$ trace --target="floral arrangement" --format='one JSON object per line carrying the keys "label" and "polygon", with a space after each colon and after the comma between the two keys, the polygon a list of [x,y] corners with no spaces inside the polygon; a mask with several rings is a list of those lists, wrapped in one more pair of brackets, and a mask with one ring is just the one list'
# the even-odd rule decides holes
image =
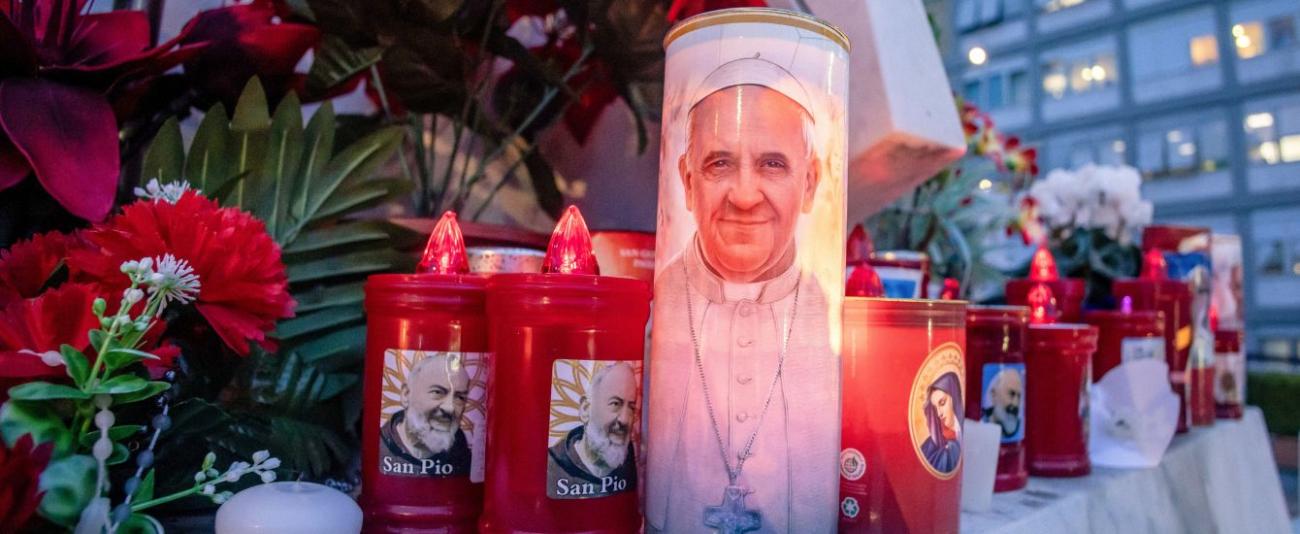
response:
{"label": "floral arrangement", "polygon": [[996,298],[1006,274],[986,262],[985,255],[1006,245],[1004,236],[1017,227],[1017,214],[1010,200],[1031,183],[1038,172],[1036,149],[1022,144],[1019,138],[999,132],[990,116],[957,96],[955,104],[959,109],[967,146],[967,155],[916,188],[910,197],[906,196],[870,218],[866,226],[878,248],[927,252],[931,260],[931,280],[942,281],[945,294],[966,299],[981,300]]}
{"label": "floral arrangement", "polygon": [[[43,520],[81,532],[161,531],[144,510],[198,493],[219,502],[229,494],[215,492],[217,484],[236,482],[247,473],[269,482],[280,463],[266,452],[254,453],[254,464],[235,463],[224,473],[214,472],[215,453],[209,453],[190,485],[156,497],[156,450],[160,437],[172,427],[171,404],[178,396],[173,367],[188,332],[175,330],[191,307],[234,353],[248,353],[250,339],[263,344],[276,319],[293,315],[294,301],[288,296],[286,275],[277,247],[258,220],[235,208],[222,208],[182,184],[163,186],[155,181],[137,191],[142,198],[100,225],[76,234],[45,233],[0,255],[4,324],[0,329],[0,357],[8,368],[35,370],[8,390],[0,415],[0,431],[13,454],[37,457],[36,467],[15,477],[15,488],[26,488],[11,501],[12,510],[0,510],[16,530],[30,517],[32,501]],[[136,444],[135,469],[114,468],[131,460],[127,442]],[[139,405],[155,400],[158,413],[151,414]],[[119,424],[119,415],[148,424]],[[122,484],[120,493],[113,491],[115,477]]]}
{"label": "floral arrangement", "polygon": [[1153,205],[1141,198],[1141,178],[1137,169],[1126,166],[1104,166],[1088,165],[1073,171],[1054,169],[1045,178],[1034,183],[1020,200],[1020,221],[1027,243],[1044,243],[1051,249],[1064,276],[1084,278],[1088,283],[1088,302],[1094,305],[1106,306],[1110,281],[1116,278],[1137,276],[1142,254],[1134,243],[1134,233],[1152,222]]}

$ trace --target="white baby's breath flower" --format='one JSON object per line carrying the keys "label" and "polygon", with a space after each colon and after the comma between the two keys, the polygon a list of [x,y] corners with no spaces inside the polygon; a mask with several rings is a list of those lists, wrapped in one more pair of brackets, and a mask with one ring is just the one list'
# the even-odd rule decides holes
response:
{"label": "white baby's breath flower", "polygon": [[272,457],[261,463],[261,468],[270,470],[277,469],[281,464],[281,460],[274,457]]}
{"label": "white baby's breath flower", "polygon": [[127,305],[132,305],[144,299],[145,294],[143,291],[137,288],[129,288],[123,292],[123,298]]}
{"label": "white baby's breath flower", "polygon": [[261,473],[261,479],[263,483],[268,483],[272,482],[276,480],[276,473],[272,471],[269,471]]}
{"label": "white baby's breath flower", "polygon": [[261,450],[256,452],[251,456],[255,464],[260,464],[270,458],[270,454],[268,450]]}
{"label": "white baby's breath flower", "polygon": [[198,275],[194,274],[192,268],[186,260],[177,258],[170,254],[157,258],[157,268],[152,271],[148,281],[148,292],[152,295],[161,293],[164,304],[174,301],[184,304],[193,301],[199,292],[201,284]]}
{"label": "white baby's breath flower", "polygon": [[38,352],[40,353],[27,349],[23,349],[17,352],[38,357],[39,357],[45,365],[52,367],[60,366],[65,364],[63,357],[60,352],[51,350],[52,351]]}
{"label": "white baby's breath flower", "polygon": [[205,495],[213,495],[215,492],[215,486],[211,484],[203,485],[201,492]]}
{"label": "white baby's breath flower", "polygon": [[157,178],[153,178],[143,188],[139,187],[134,188],[134,193],[138,198],[150,199],[156,202],[163,201],[174,204],[191,188],[189,183],[184,181],[176,182],[165,184],[160,183]]}

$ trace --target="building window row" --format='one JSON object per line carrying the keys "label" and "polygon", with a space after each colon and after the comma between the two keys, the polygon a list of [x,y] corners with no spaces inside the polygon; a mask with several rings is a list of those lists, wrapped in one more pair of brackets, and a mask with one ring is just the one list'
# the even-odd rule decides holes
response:
{"label": "building window row", "polygon": [[1271,165],[1300,162],[1300,102],[1287,105],[1276,105],[1250,111],[1244,118],[1243,125],[1246,135],[1247,155],[1252,164]]}
{"label": "building window row", "polygon": [[1213,172],[1228,168],[1229,154],[1227,124],[1222,118],[1213,120],[1188,122],[1174,127],[1141,129],[1138,135],[1138,149],[1136,155],[1136,165],[1145,178],[1152,179],[1194,175],[1203,172]]}

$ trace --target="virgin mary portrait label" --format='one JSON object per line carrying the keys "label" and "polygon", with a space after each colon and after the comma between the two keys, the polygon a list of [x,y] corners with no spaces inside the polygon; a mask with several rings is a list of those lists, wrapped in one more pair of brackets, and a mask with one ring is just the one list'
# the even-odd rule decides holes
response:
{"label": "virgin mary portrait label", "polygon": [[641,361],[603,361],[559,359],[553,365],[547,459],[547,496],[553,499],[577,499],[602,497],[637,490],[637,454],[639,441],[639,418],[641,407]]}
{"label": "virgin mary portrait label", "polygon": [[381,398],[379,464],[381,474],[392,476],[425,477],[469,477],[472,482],[482,482],[484,478],[486,427],[487,354],[475,353],[390,349],[385,351]]}
{"label": "virgin mary portrait label", "polygon": [[910,435],[919,461],[931,474],[941,479],[950,479],[958,473],[962,460],[961,444],[964,390],[964,355],[961,347],[954,343],[945,343],[932,351],[925,359],[914,380],[908,403],[908,414]]}

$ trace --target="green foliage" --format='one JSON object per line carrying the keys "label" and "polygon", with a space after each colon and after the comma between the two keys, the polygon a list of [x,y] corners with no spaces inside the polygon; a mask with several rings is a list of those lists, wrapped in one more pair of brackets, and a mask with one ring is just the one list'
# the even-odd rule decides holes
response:
{"label": "green foliage", "polygon": [[1295,409],[1296,399],[1300,399],[1300,375],[1289,373],[1248,373],[1247,377],[1246,394],[1248,403],[1260,407],[1263,413],[1269,432],[1273,434],[1294,436],[1300,433],[1300,412]]}
{"label": "green foliage", "polygon": [[58,524],[69,527],[75,525],[82,511],[94,496],[95,479],[97,466],[94,458],[87,455],[73,455],[51,461],[41,476],[40,487],[45,493],[40,505],[39,511],[42,516]]}
{"label": "green foliage", "polygon": [[997,178],[1000,172],[990,159],[976,156],[967,156],[919,186],[910,197],[906,196],[869,218],[865,225],[878,250],[913,250],[927,253],[932,261],[932,279],[951,277],[960,280],[964,298],[979,299],[981,287],[1000,286],[1005,277],[982,259],[994,248],[988,237],[998,237],[1015,215],[1005,196],[978,190],[979,180]]}
{"label": "green foliage", "polygon": [[[364,317],[361,284],[371,273],[412,270],[413,259],[395,248],[416,243],[420,236],[388,222],[351,219],[359,212],[407,194],[409,181],[372,178],[398,149],[406,132],[401,127],[382,127],[345,146],[337,146],[338,122],[330,103],[324,103],[304,126],[299,99],[290,93],[272,111],[257,79],[249,82],[229,119],[221,105],[214,106],[203,119],[187,153],[178,142],[180,129],[163,127],[149,150],[170,153],[151,158],[183,171],[180,177],[226,206],[236,206],[258,217],[281,248],[293,295],[299,304],[296,317],[282,321],[277,328],[278,352],[255,351],[205,396],[209,402],[178,407],[174,429],[178,440],[196,439],[231,456],[245,457],[257,450],[268,449],[290,468],[314,479],[343,473],[358,439],[348,421],[355,421],[359,407],[341,399],[358,394],[364,349]],[[318,57],[313,77],[343,79],[377,62],[380,49],[353,50],[327,39],[324,55]],[[161,485],[177,482],[163,476]],[[191,412],[204,412],[203,417],[191,418]]]}

